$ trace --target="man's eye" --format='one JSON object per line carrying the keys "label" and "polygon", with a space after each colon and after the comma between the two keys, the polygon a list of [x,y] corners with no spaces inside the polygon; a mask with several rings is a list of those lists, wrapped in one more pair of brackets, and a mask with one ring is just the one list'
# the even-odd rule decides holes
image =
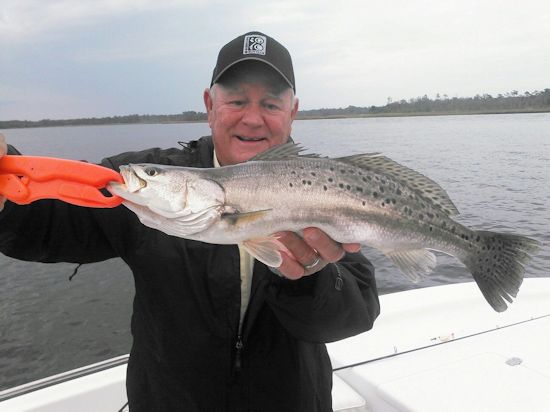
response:
{"label": "man's eye", "polygon": [[279,106],[275,104],[265,104],[265,107],[270,110],[275,110],[279,109]]}
{"label": "man's eye", "polygon": [[236,100],[229,103],[235,106],[241,106],[245,103],[244,102],[239,100]]}

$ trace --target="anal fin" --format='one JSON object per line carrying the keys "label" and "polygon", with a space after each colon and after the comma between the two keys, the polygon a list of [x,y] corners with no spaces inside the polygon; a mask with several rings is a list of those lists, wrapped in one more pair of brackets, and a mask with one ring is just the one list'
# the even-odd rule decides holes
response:
{"label": "anal fin", "polygon": [[416,283],[433,271],[436,265],[436,257],[433,253],[426,249],[417,249],[413,250],[396,250],[386,253],[386,256],[391,259],[410,280]]}

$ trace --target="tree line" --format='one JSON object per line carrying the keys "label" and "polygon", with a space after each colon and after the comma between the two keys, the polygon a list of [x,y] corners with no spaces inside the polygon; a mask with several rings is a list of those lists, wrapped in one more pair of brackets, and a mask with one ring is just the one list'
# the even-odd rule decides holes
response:
{"label": "tree line", "polygon": [[[301,110],[298,114],[297,119],[347,117],[417,115],[494,113],[537,112],[550,112],[550,88],[521,93],[515,90],[494,96],[489,94],[477,95],[473,97],[453,97],[437,94],[434,98],[430,98],[426,95],[406,100],[395,101],[389,96],[386,105],[365,107],[351,106],[344,108],[325,108],[309,110]],[[206,112],[186,111],[178,114],[162,115],[142,115],[134,114],[130,115],[95,118],[84,118],[60,120],[45,119],[37,121],[18,120],[0,121],[0,129],[59,126],[158,123],[196,122],[202,122],[207,120]]]}
{"label": "tree line", "polygon": [[543,89],[545,90],[520,93],[516,90],[495,96],[489,94],[477,95],[473,97],[453,97],[437,94],[434,98],[430,98],[426,95],[406,100],[394,101],[390,96],[386,105],[365,107],[349,106],[345,108],[333,109],[329,108],[304,111],[300,113],[302,118],[325,117],[353,117],[385,115],[415,115],[498,113],[533,112],[550,112],[550,88]]}
{"label": "tree line", "polygon": [[179,114],[161,115],[142,115],[134,114],[122,116],[118,116],[94,118],[82,118],[58,120],[44,119],[38,121],[18,120],[0,121],[0,129],[5,128],[18,128],[39,127],[62,126],[89,125],[135,124],[160,123],[194,122],[206,121],[206,113],[191,111],[187,111]]}

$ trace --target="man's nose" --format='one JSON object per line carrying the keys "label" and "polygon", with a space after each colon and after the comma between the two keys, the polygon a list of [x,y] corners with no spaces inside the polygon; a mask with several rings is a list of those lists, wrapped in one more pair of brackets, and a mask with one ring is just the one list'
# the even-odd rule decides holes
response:
{"label": "man's nose", "polygon": [[262,115],[261,108],[257,105],[249,105],[246,109],[243,115],[242,119],[243,123],[250,127],[258,127],[264,125],[264,120]]}

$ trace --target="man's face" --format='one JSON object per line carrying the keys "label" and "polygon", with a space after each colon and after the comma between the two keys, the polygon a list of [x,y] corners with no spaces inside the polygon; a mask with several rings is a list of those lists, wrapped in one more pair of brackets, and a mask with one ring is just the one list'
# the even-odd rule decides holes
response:
{"label": "man's face", "polygon": [[207,89],[204,94],[204,101],[207,109],[209,125],[211,129],[215,148],[218,160],[221,165],[229,165],[243,162],[273,146],[285,143],[289,138],[291,131],[291,125],[298,109],[297,99],[293,99],[292,89],[288,89],[277,95],[272,92],[262,82],[249,82],[243,81],[230,88],[225,87],[218,84],[213,92]]}

